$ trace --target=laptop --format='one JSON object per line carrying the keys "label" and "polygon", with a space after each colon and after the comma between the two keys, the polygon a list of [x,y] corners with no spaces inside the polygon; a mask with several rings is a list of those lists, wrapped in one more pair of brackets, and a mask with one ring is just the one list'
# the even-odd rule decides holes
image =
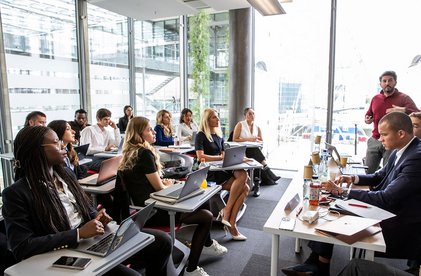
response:
{"label": "laptop", "polygon": [[124,143],[124,139],[121,139],[118,147],[113,149],[108,152],[108,153],[117,154],[121,154],[122,152],[123,145]]}
{"label": "laptop", "polygon": [[150,197],[157,200],[172,204],[183,201],[185,200],[203,193],[205,189],[200,189],[202,182],[207,178],[207,174],[210,167],[206,167],[199,170],[193,172],[188,175],[186,180],[184,184],[177,184],[156,192],[150,194]]}
{"label": "laptop", "polygon": [[88,163],[92,161],[92,159],[87,157],[87,152],[90,144],[88,143],[89,144],[81,145],[76,147],[76,145],[74,148],[78,156],[79,161],[79,165],[82,165]]}
{"label": "laptop", "polygon": [[106,226],[104,234],[96,237],[81,240],[77,248],[74,250],[94,255],[102,256],[106,256],[111,253],[123,244],[135,236],[138,232],[142,230],[146,222],[149,218],[155,204],[155,201],[137,212],[131,216],[122,221],[119,226],[116,225]]}
{"label": "laptop", "polygon": [[120,161],[122,157],[123,156],[119,155],[108,159],[102,160],[101,165],[98,173],[81,179],[79,181],[80,184],[84,185],[97,186],[102,185],[116,178],[118,168]]}
{"label": "laptop", "polygon": [[208,162],[210,165],[223,168],[232,166],[237,165],[243,163],[245,155],[246,147],[247,146],[236,146],[238,147],[233,147],[225,149],[223,161],[216,161]]}
{"label": "laptop", "polygon": [[192,138],[190,142],[190,145],[194,147],[195,146],[195,142],[197,134],[197,131],[193,131],[192,136]]}

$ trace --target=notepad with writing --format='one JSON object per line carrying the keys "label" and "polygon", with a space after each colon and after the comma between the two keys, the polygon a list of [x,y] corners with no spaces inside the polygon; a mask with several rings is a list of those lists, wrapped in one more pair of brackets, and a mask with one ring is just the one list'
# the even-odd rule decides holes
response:
{"label": "notepad with writing", "polygon": [[354,216],[345,215],[333,221],[329,221],[315,228],[319,232],[325,235],[331,236],[336,238],[348,244],[352,244],[363,239],[364,238],[375,234],[381,231],[380,226],[373,226],[377,224],[382,220],[372,219]]}

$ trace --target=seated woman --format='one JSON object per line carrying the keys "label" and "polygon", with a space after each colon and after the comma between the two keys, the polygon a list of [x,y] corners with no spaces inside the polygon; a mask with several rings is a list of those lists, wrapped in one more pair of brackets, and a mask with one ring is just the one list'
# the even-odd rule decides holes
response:
{"label": "seated woman", "polygon": [[[119,168],[118,174],[125,186],[134,204],[138,206],[145,206],[145,202],[149,197],[150,193],[164,189],[174,184],[174,179],[160,179],[161,166],[159,156],[151,145],[155,142],[155,132],[150,125],[149,120],[143,117],[134,117],[129,123],[126,132],[123,148],[123,158]],[[185,223],[198,225],[193,235],[188,265],[184,273],[185,276],[190,275],[208,275],[202,268],[198,267],[199,258],[201,253],[219,256],[225,254],[228,250],[224,247],[219,245],[217,241],[210,238],[210,230],[212,222],[212,213],[203,206],[192,213],[181,214],[176,216],[176,220]],[[169,223],[169,217],[167,211],[158,209],[157,214],[146,222],[146,226],[167,226]]]}
{"label": "seated woman", "polygon": [[[17,135],[14,142],[14,154],[16,161],[15,183],[3,190],[3,205],[2,210],[4,218],[8,243],[16,260],[20,261],[35,255],[55,250],[59,248],[76,247],[81,239],[85,239],[104,234],[104,228],[112,219],[103,209],[98,212],[93,208],[90,200],[73,175],[62,166],[67,154],[61,142],[54,131],[47,127],[41,126],[23,128]],[[166,233],[158,231],[152,231],[156,239],[153,243],[126,260],[131,263],[133,268],[145,267],[148,275],[165,275],[167,262],[171,251],[171,241]],[[121,264],[110,270],[109,275],[138,275],[136,271]]]}
{"label": "seated woman", "polygon": [[[218,218],[220,218],[222,223],[225,224],[224,228],[229,231],[232,236],[233,240],[245,241],[248,238],[240,233],[236,225],[236,217],[248,194],[249,188],[246,182],[248,176],[246,170],[235,170],[233,171],[210,171],[208,174],[208,180],[221,184],[223,189],[230,191],[229,198],[227,204],[220,212]],[[219,125],[219,119],[217,111],[207,107],[202,114],[201,121],[195,143],[195,147],[198,160],[202,160],[203,157],[206,162],[223,160],[224,156],[224,140],[222,137],[222,132]]]}
{"label": "seated woman", "polygon": [[[238,122],[234,128],[233,137],[233,142],[263,142],[261,130],[254,122],[255,117],[255,113],[253,109],[247,106],[244,111],[245,120]],[[246,156],[254,159],[261,163],[264,167],[261,173],[262,179],[266,184],[275,184],[281,177],[274,174],[267,165],[266,159],[260,148],[256,147],[248,147],[246,150]],[[256,186],[255,195],[259,188],[259,186]]]}
{"label": "seated woman", "polygon": [[124,116],[120,118],[119,117],[118,127],[120,131],[121,134],[125,133],[129,120],[133,118],[133,110],[132,106],[128,105],[127,105],[123,107]]}
{"label": "seated woman", "polygon": [[192,141],[193,132],[197,132],[198,131],[198,127],[196,123],[194,121],[193,123],[192,112],[189,108],[184,108],[181,113],[180,118],[180,123],[177,130],[177,135],[180,140],[180,142],[188,142]]}
{"label": "seated woman", "polygon": [[172,116],[170,112],[166,110],[161,110],[157,113],[156,120],[156,125],[154,129],[156,133],[156,138],[155,145],[161,146],[165,146],[174,145],[174,141],[173,137],[174,133],[174,129],[171,123]]}
{"label": "seated woman", "polygon": [[75,132],[68,123],[64,120],[54,120],[47,125],[54,131],[55,131],[57,135],[62,142],[67,152],[67,155],[65,159],[65,166],[71,169],[71,170],[75,175],[78,180],[87,176],[88,176],[87,169],[84,165],[79,165],[79,161],[78,156],[76,152],[73,147],[73,143],[75,142]]}

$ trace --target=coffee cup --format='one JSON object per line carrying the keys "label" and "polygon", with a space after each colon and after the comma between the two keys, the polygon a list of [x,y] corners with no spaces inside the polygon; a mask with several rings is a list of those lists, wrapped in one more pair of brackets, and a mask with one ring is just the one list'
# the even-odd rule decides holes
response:
{"label": "coffee cup", "polygon": [[340,166],[343,168],[347,166],[348,157],[344,156],[341,156],[340,159]]}
{"label": "coffee cup", "polygon": [[318,164],[316,165],[320,164],[320,157],[319,152],[313,152],[311,156],[311,159],[313,164]]}

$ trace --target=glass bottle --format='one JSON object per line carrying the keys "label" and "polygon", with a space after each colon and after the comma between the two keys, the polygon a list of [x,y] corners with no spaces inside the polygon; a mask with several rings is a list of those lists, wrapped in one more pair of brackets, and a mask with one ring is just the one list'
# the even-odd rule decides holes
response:
{"label": "glass bottle", "polygon": [[317,176],[313,176],[313,178],[309,186],[309,204],[313,206],[317,206],[319,205],[319,201],[320,191],[321,186]]}

